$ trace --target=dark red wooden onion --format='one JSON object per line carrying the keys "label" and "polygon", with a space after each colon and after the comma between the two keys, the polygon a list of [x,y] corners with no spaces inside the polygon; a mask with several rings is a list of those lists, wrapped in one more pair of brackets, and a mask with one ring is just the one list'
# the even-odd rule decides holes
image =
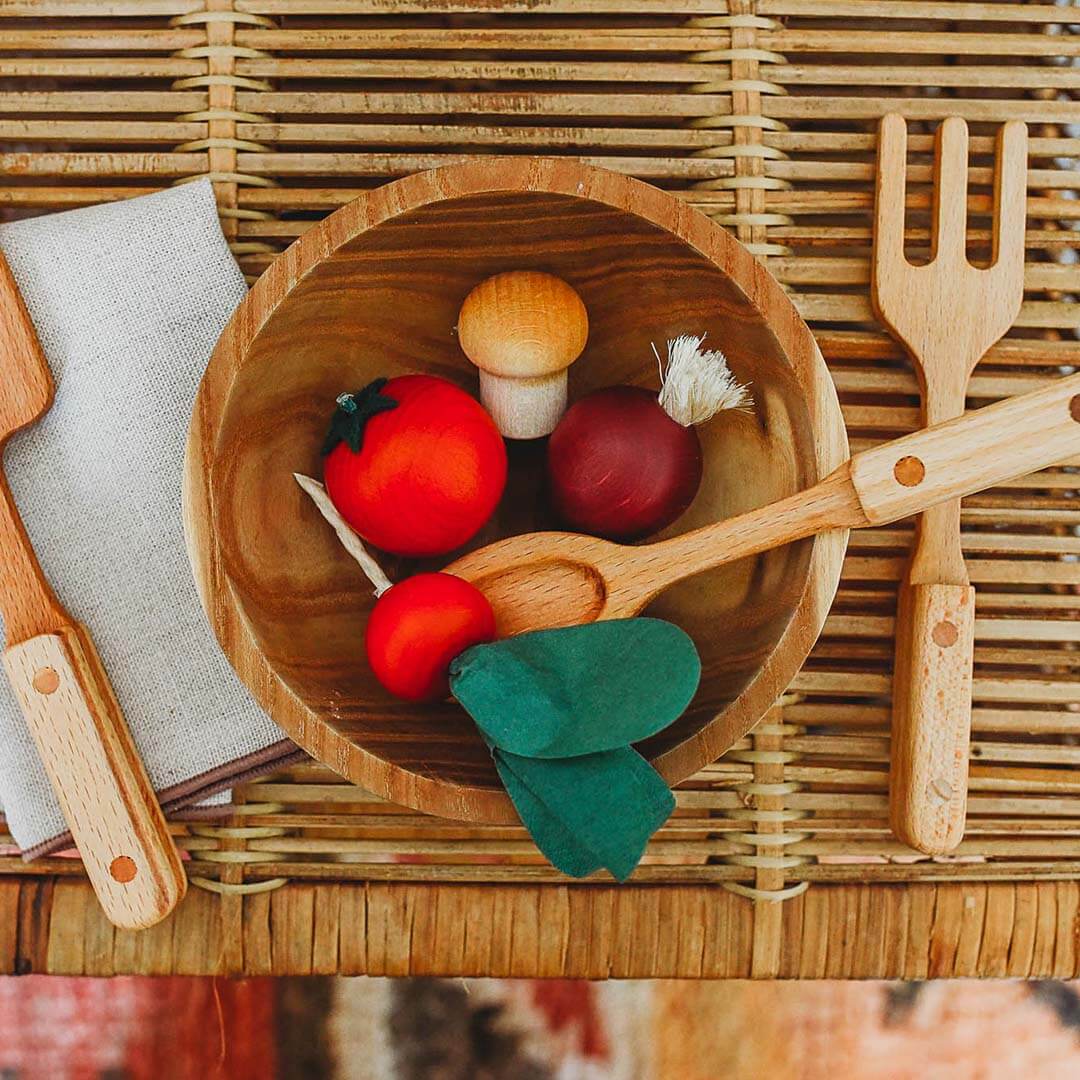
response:
{"label": "dark red wooden onion", "polygon": [[616,540],[634,540],[658,531],[674,521],[691,503],[701,482],[703,465],[700,442],[695,430],[678,424],[659,405],[656,393],[642,387],[618,386],[598,390],[580,399],[568,410],[550,438],[547,454],[552,505],[564,523],[575,530]]}

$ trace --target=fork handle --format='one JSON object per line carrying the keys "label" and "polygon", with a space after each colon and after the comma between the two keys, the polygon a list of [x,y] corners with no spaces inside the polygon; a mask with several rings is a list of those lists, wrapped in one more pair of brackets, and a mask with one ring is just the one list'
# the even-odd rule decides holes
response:
{"label": "fork handle", "polygon": [[[892,830],[899,840],[924,853],[938,855],[954,850],[963,838],[966,816],[975,619],[975,599],[961,545],[961,500],[953,499],[925,510],[918,518],[910,562],[898,595],[894,657],[889,808]],[[961,384],[952,392],[940,384],[924,391],[924,415],[930,424],[964,415],[965,393]]]}
{"label": "fork handle", "polygon": [[969,585],[938,582],[917,584],[901,583],[897,610],[893,697],[889,806],[891,827],[899,840],[922,852],[936,856],[956,849],[963,837],[966,815],[971,715],[975,613],[975,590]]}
{"label": "fork handle", "polygon": [[[915,849],[934,856],[954,850],[963,838],[966,820],[975,624],[975,592],[971,586],[961,544],[961,501],[953,499],[925,510],[916,521],[915,538],[905,580],[901,581],[896,612],[889,787],[890,824],[897,839]],[[928,426],[964,415],[968,364],[940,356],[936,364],[924,365],[923,416]]]}
{"label": "fork handle", "polygon": [[[921,521],[910,581],[901,586],[897,612],[890,773],[890,822],[898,839],[925,853],[939,856],[955,849],[963,838],[966,814],[976,598],[959,553],[959,502],[948,502],[935,507],[935,517]],[[938,428],[868,452],[853,461],[853,477],[870,520],[905,509],[918,510],[915,493],[928,494],[929,486],[953,497],[1080,453],[1080,375],[1054,381],[1042,390],[983,409]]]}

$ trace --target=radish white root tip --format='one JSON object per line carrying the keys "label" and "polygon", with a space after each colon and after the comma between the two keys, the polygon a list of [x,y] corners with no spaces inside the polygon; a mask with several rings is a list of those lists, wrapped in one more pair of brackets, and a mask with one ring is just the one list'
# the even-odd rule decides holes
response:
{"label": "radish white root tip", "polygon": [[659,363],[661,378],[660,405],[671,417],[684,427],[703,423],[721,411],[729,409],[744,411],[752,408],[753,402],[747,386],[738,383],[721,351],[702,348],[706,336],[682,335],[667,342],[667,364],[662,363],[654,343],[653,350]]}

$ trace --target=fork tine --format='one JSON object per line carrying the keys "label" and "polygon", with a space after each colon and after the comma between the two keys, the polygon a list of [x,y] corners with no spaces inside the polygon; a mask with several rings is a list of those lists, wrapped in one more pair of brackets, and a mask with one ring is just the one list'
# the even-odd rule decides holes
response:
{"label": "fork tine", "polygon": [[899,113],[887,113],[882,119],[879,127],[878,166],[876,183],[873,264],[875,288],[879,282],[883,270],[894,271],[905,264],[904,243],[907,132],[905,120]]}
{"label": "fork tine", "polygon": [[995,171],[993,239],[992,266],[1023,266],[1026,218],[1027,150],[1028,134],[1026,124],[1012,120],[1000,129],[997,137]]}
{"label": "fork tine", "polygon": [[936,138],[934,174],[934,206],[931,262],[941,257],[950,262],[964,263],[966,259],[968,148],[968,130],[966,122],[958,117],[948,117],[939,127]]}

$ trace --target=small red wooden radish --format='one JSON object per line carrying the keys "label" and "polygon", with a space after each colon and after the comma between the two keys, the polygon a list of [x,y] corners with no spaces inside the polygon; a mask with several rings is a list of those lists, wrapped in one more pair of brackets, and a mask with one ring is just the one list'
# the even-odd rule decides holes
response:
{"label": "small red wooden radish", "polygon": [[673,522],[690,506],[700,485],[703,469],[701,446],[694,426],[704,422],[723,409],[746,409],[752,404],[747,388],[737,383],[721,352],[701,348],[705,338],[685,335],[668,342],[668,363],[662,370],[662,388],[659,395],[642,387],[616,386],[593,391],[572,405],[551,435],[548,448],[548,472],[553,508],[565,524],[575,530],[619,541],[630,541],[655,533]]}
{"label": "small red wooden radish", "polygon": [[512,271],[489,277],[474,288],[466,298],[460,311],[457,329],[462,350],[479,370],[480,397],[503,436],[515,439],[534,439],[550,434],[565,410],[567,397],[567,369],[583,351],[588,335],[587,309],[574,289],[558,277],[536,271]]}
{"label": "small red wooden radish", "polygon": [[391,693],[404,700],[422,702],[445,699],[450,695],[449,672],[451,661],[471,646],[495,640],[496,632],[494,613],[490,603],[474,585],[448,573],[436,572],[415,575],[399,582],[379,597],[368,619],[365,644],[369,665],[381,684]]}
{"label": "small red wooden radish", "polygon": [[324,477],[329,498],[351,527],[373,546],[398,555],[420,557],[445,554],[465,544],[487,521],[501,498],[507,475],[506,447],[490,416],[474,398],[449,381],[435,376],[416,374],[376,380],[358,393],[340,395],[324,448]]}
{"label": "small red wooden radish", "polygon": [[357,561],[373,585],[377,600],[368,620],[364,644],[371,670],[387,691],[404,700],[419,702],[441,700],[449,696],[449,669],[451,661],[471,646],[492,641],[497,633],[492,605],[474,585],[448,573],[422,573],[393,584],[330,499],[324,486],[309,477],[294,473],[295,479],[334,529],[346,550]]}

